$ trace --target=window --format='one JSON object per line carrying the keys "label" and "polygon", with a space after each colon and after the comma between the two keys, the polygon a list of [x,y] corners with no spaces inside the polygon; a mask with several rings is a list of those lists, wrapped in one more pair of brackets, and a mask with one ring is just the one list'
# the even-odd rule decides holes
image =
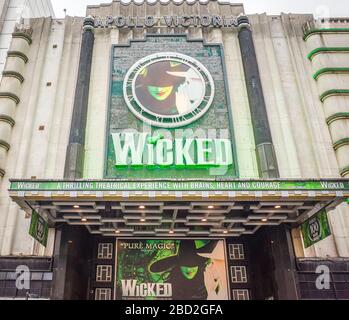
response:
{"label": "window", "polygon": [[247,283],[248,281],[247,276],[247,272],[246,267],[240,266],[233,266],[235,267],[231,267],[231,278],[233,283]]}
{"label": "window", "polygon": [[113,244],[111,243],[100,243],[98,247],[98,259],[100,259],[109,260],[113,258]]}
{"label": "window", "polygon": [[112,266],[103,265],[99,265],[98,267],[97,265],[97,269],[96,280],[98,282],[111,282],[112,280]]}
{"label": "window", "polygon": [[233,244],[229,245],[229,254],[230,260],[244,260],[245,258],[244,246],[241,244]]}
{"label": "window", "polygon": [[249,290],[233,290],[233,300],[240,301],[246,300],[250,300]]}
{"label": "window", "polygon": [[111,289],[107,289],[97,288],[95,292],[95,300],[100,301],[107,301],[111,300],[111,296],[112,292]]}

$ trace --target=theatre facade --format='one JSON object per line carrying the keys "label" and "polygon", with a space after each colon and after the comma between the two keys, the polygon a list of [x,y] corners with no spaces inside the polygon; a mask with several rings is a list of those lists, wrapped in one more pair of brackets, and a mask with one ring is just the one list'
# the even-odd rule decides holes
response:
{"label": "theatre facade", "polygon": [[[270,16],[265,14],[245,15],[243,5],[214,1],[114,1],[109,4],[87,7],[87,17],[41,18],[27,20],[16,26],[0,86],[0,297],[7,298],[30,296],[49,299],[125,300],[218,300],[349,299],[349,67],[349,18],[316,19],[310,14]],[[30,287],[15,286],[19,270],[29,270]]]}

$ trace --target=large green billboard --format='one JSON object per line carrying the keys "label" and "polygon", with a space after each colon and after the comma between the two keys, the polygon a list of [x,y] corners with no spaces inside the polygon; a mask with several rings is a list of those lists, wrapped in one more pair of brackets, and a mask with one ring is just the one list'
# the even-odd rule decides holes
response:
{"label": "large green billboard", "polygon": [[130,45],[119,45],[112,48],[112,61],[109,115],[108,119],[105,178],[150,179],[185,179],[226,177],[237,178],[238,174],[230,104],[225,71],[223,48],[219,45],[206,45],[201,41],[189,41],[186,36],[148,36],[145,41],[131,41]]}
{"label": "large green billboard", "polygon": [[117,245],[117,261],[116,294],[117,300],[229,300],[226,263],[225,242],[218,240],[118,240]]}

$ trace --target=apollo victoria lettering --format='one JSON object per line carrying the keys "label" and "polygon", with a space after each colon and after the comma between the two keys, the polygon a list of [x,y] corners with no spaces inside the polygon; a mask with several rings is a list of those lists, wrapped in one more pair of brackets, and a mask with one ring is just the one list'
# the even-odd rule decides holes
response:
{"label": "apollo victoria lettering", "polygon": [[148,15],[144,17],[136,16],[126,16],[121,15],[117,16],[95,17],[95,28],[151,28],[160,23],[170,28],[179,27],[187,28],[192,27],[201,27],[205,28],[209,27],[220,28],[230,28],[238,26],[237,18],[232,16],[206,15],[201,16],[197,15],[169,16],[156,17]]}

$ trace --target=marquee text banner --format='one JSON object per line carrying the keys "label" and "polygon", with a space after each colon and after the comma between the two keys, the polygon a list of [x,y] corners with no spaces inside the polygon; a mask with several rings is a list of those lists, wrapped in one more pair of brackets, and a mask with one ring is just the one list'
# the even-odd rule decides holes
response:
{"label": "marquee text banner", "polygon": [[133,181],[76,181],[72,182],[66,181],[27,181],[11,180],[10,191],[284,191],[343,191],[349,194],[349,180],[334,180],[304,181],[283,181],[277,180],[273,181],[251,180],[246,181],[242,180],[226,181]]}

